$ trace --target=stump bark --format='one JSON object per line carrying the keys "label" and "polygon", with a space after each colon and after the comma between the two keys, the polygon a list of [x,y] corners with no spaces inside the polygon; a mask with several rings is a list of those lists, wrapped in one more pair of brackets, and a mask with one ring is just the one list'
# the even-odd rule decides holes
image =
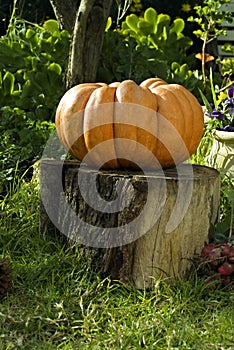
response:
{"label": "stump bark", "polygon": [[186,278],[191,266],[194,254],[200,252],[204,244],[208,242],[211,227],[215,224],[218,215],[220,194],[220,179],[218,171],[212,168],[197,165],[183,164],[167,170],[144,173],[140,171],[106,171],[91,169],[87,167],[80,167],[80,163],[76,161],[61,161],[46,159],[42,159],[40,165],[41,211],[40,220],[40,233],[45,234],[58,233],[70,244],[77,243],[83,253],[91,258],[94,269],[123,282],[132,284],[138,288],[151,288],[158,276]]}

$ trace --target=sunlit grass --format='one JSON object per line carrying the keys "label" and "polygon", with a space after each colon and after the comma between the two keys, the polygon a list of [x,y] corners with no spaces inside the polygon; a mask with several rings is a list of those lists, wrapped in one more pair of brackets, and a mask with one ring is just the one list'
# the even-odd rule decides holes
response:
{"label": "sunlit grass", "polygon": [[0,303],[0,350],[12,349],[67,349],[71,350],[86,349],[179,349],[203,349],[230,350],[234,348],[233,330],[234,326],[234,291],[212,291],[193,273],[187,281],[179,280],[169,284],[162,280],[155,280],[154,288],[149,291],[140,290],[118,283],[112,283],[108,277],[104,278],[91,270],[89,262],[82,258],[77,247],[66,249],[62,246],[60,240],[53,237],[40,237],[39,232],[39,189],[36,179],[28,183],[21,179],[19,183],[16,181],[8,196],[2,201],[1,228],[0,242],[1,246],[0,254],[9,258],[12,263],[14,287],[12,293]]}

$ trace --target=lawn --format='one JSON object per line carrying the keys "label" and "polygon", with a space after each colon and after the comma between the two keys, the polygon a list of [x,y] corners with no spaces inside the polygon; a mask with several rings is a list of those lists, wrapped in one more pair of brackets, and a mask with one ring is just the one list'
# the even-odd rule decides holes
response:
{"label": "lawn", "polygon": [[[41,26],[12,17],[11,22],[6,34],[1,37],[0,59],[1,63],[0,102],[0,129],[1,133],[0,156],[1,169],[0,178],[0,256],[10,260],[12,268],[13,288],[7,296],[0,299],[0,350],[66,350],[101,349],[216,350],[234,350],[234,288],[211,289],[194,268],[187,280],[155,279],[151,290],[140,290],[103,276],[93,271],[89,260],[85,260],[77,246],[65,247],[59,238],[46,235],[42,237],[39,232],[40,198],[38,179],[26,168],[40,158],[46,142],[55,128],[54,121],[55,108],[64,92],[63,80],[66,71],[70,37],[68,31],[60,31],[55,21],[48,20]],[[154,32],[149,41],[144,31],[131,32],[133,37],[123,36],[127,23],[123,31],[106,31],[98,80],[108,82],[130,79],[141,81],[150,76],[159,76],[169,82],[183,85],[200,98],[200,90],[207,92],[206,97],[212,102],[210,86],[202,83],[204,78],[194,65],[196,57],[188,56],[187,51],[192,43],[190,39],[182,35],[184,22],[180,20],[169,25],[170,18],[166,17],[169,39],[157,41]],[[229,181],[222,181],[221,193],[220,220],[216,234],[231,231],[233,224],[234,193]],[[192,21],[201,25],[202,32],[210,33],[210,21],[201,22],[202,15],[206,14],[218,26],[217,30],[212,27],[212,36],[220,30],[217,19],[218,11],[214,10],[223,1],[207,1],[197,7],[198,15]],[[209,139],[203,137],[201,146],[193,157],[194,163],[205,164],[204,155],[208,148],[211,132],[209,128]],[[229,59],[221,69],[226,82],[231,79],[234,65],[233,59]],[[146,32],[156,27],[155,14],[151,9],[148,16],[154,23],[143,24]],[[216,72],[213,78],[219,92],[224,91],[220,74]],[[162,20],[157,27],[165,37],[166,29]],[[211,80],[211,72],[207,71],[207,83]],[[133,16],[135,20],[129,23],[140,23],[140,19]],[[202,36],[199,29],[196,36]],[[0,294],[2,281],[0,273]]]}
{"label": "lawn", "polygon": [[154,288],[149,291],[136,289],[117,282],[111,282],[108,277],[103,277],[91,270],[89,262],[82,258],[77,247],[65,249],[59,240],[53,237],[39,237],[39,188],[37,180],[33,178],[30,182],[21,179],[15,181],[8,196],[2,200],[1,229],[0,239],[2,255],[11,259],[13,274],[13,291],[0,302],[0,350],[21,349],[77,349],[174,349],[195,349],[230,350],[234,348],[234,290],[210,290],[194,271],[187,280],[155,280]]}

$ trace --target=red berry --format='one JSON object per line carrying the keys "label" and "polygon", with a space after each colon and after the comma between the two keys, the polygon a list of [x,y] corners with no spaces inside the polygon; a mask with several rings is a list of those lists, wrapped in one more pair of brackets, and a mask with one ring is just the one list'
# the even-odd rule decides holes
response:
{"label": "red berry", "polygon": [[211,243],[209,244],[204,247],[203,248],[201,254],[201,256],[205,256],[204,257],[208,255],[213,248],[215,248],[216,245],[213,243]]}
{"label": "red berry", "polygon": [[234,271],[234,265],[227,262],[225,262],[218,268],[218,272],[222,275],[226,275],[224,276],[232,274]]}

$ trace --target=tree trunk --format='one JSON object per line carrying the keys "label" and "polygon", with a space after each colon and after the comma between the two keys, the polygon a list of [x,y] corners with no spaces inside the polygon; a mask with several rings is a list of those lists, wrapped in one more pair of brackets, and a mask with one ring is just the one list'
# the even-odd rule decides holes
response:
{"label": "tree trunk", "polygon": [[112,0],[82,0],[76,15],[73,34],[72,42],[70,51],[69,62],[66,81],[66,85],[67,89],[79,83],[90,82],[95,82],[97,69],[101,52],[105,30],[106,23],[110,10]]}
{"label": "tree trunk", "polygon": [[60,161],[43,159],[40,165],[41,209],[40,232],[48,234],[52,231],[56,234],[62,235],[69,244],[77,243],[84,254],[92,258],[92,265],[95,270],[109,275],[114,279],[133,284],[138,288],[150,288],[159,276],[185,278],[191,267],[191,262],[195,253],[199,253],[204,245],[209,239],[210,228],[215,224],[218,214],[220,186],[219,173],[214,169],[198,165],[182,164],[174,168],[168,169],[163,172],[157,171],[143,174],[139,171],[130,172],[126,171],[99,171],[85,167],[81,167],[77,161]]}
{"label": "tree trunk", "polygon": [[111,8],[112,0],[81,0],[78,5],[76,0],[50,0],[52,6],[59,24],[60,28],[65,29],[72,35],[72,39],[69,56],[69,62],[66,77],[66,88],[68,89],[80,83],[89,82],[95,82],[97,69],[101,52],[107,19]]}
{"label": "tree trunk", "polygon": [[74,27],[76,13],[77,11],[78,5],[76,0],[65,0],[67,1],[61,0],[50,0],[51,5],[53,9],[58,22],[61,29],[65,29],[66,30],[72,35]]}

